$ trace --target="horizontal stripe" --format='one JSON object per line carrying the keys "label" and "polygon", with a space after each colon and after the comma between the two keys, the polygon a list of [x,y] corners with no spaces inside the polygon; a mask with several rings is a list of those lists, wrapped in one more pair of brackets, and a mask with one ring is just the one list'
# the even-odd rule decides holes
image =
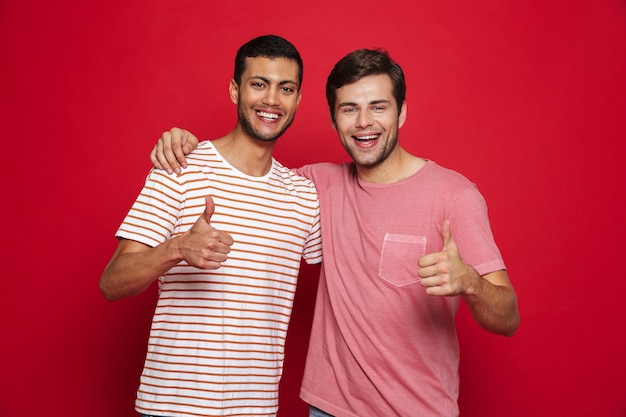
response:
{"label": "horizontal stripe", "polygon": [[201,270],[182,262],[159,278],[159,295],[148,344],[148,350],[137,401],[137,410],[148,414],[207,415],[274,415],[277,409],[278,391],[284,356],[284,347],[302,257],[311,263],[320,262],[322,254],[317,194],[311,181],[298,176],[275,161],[269,174],[260,178],[249,177],[231,169],[208,143],[204,143],[188,157],[188,166],[180,176],[171,176],[159,170],[151,171],[143,188],[117,233],[118,237],[135,240],[153,247],[190,229],[205,210],[205,196],[211,195],[216,206],[210,222],[213,227],[230,233],[234,241],[226,262],[218,270]]}

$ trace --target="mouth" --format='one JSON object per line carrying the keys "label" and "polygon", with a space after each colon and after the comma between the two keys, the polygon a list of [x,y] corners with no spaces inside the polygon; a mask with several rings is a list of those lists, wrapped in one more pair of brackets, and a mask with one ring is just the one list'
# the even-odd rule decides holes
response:
{"label": "mouth", "polygon": [[354,140],[358,141],[359,142],[368,142],[376,140],[380,137],[380,134],[371,134],[367,135],[364,135],[352,136]]}
{"label": "mouth", "polygon": [[381,133],[364,132],[357,134],[351,136],[356,147],[362,149],[371,149],[375,147],[378,143],[382,135]]}
{"label": "mouth", "polygon": [[258,110],[256,112],[257,117],[264,121],[265,122],[270,123],[275,122],[281,118],[283,116],[281,114],[266,111]]}

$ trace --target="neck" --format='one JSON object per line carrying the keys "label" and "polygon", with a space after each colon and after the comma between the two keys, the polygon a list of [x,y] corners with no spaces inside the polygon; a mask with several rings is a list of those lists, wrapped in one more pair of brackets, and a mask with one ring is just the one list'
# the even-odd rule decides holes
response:
{"label": "neck", "polygon": [[251,138],[236,129],[225,136],[221,138],[213,140],[212,143],[218,151],[231,165],[247,175],[259,177],[267,174],[271,168],[273,151],[276,141],[266,142]]}

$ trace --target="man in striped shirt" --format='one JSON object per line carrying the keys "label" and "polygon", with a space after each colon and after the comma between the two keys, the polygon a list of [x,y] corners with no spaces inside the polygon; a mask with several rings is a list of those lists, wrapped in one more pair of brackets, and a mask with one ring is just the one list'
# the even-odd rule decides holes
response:
{"label": "man in striped shirt", "polygon": [[157,280],[159,296],[152,323],[147,354],[136,401],[136,411],[147,416],[275,416],[278,408],[278,388],[282,370],[285,342],[301,258],[312,264],[321,262],[320,210],[316,189],[311,181],[282,166],[271,156],[277,140],[291,124],[301,98],[302,61],[296,48],[283,38],[270,35],[253,39],[240,48],[235,59],[234,79],[230,83],[230,98],[239,111],[236,127],[224,137],[205,142],[188,156],[188,166],[180,176],[173,177],[160,170],[151,171],[142,190],[117,232],[119,243],[100,280],[101,291],[109,301],[139,294]]}

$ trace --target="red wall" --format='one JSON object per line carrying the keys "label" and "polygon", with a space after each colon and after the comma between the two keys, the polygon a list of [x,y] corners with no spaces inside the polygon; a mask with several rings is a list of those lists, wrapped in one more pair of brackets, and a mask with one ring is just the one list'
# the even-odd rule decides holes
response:
{"label": "red wall", "polygon": [[[624,279],[626,95],[626,3],[620,0],[597,0],[592,2],[487,0],[472,1],[428,0],[338,2],[321,0],[303,6],[300,2],[125,1],[4,1],[0,2],[0,118],[2,129],[1,179],[3,232],[0,268],[2,299],[0,303],[0,416],[134,416],[133,405],[156,291],[115,303],[107,303],[98,291],[98,279],[115,246],[114,233],[140,188],[149,166],[148,152],[162,131],[174,125],[187,127],[204,138],[222,135],[235,125],[235,109],[226,95],[235,50],[252,36],[268,33],[283,35],[298,45],[305,61],[304,98],[293,128],[280,140],[276,156],[288,166],[323,160],[347,160],[329,123],[322,85],[334,62],[349,51],[362,47],[386,47],[407,73],[409,119],[401,131],[401,143],[412,152],[458,170],[477,183],[489,203],[493,227],[519,296],[523,324],[512,339],[481,332],[463,308],[458,320],[462,351],[461,409],[464,417],[590,416],[625,417],[626,334],[623,303]],[[306,416],[306,406],[296,397],[307,343],[317,268],[304,268],[290,332],[281,403],[281,417]]]}

